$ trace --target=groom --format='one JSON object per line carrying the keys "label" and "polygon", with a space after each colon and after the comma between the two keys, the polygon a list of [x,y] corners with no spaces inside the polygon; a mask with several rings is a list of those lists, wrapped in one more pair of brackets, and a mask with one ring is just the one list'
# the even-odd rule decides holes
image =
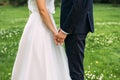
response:
{"label": "groom", "polygon": [[61,13],[61,21],[60,23],[61,29],[60,29],[56,39],[58,43],[63,43],[65,39],[65,46],[68,59],[69,67],[70,71],[70,75],[72,79],[73,80],[84,80],[84,65],[83,67],[84,56],[85,40],[88,33],[89,32],[94,32],[93,15],[93,0],[62,0]]}

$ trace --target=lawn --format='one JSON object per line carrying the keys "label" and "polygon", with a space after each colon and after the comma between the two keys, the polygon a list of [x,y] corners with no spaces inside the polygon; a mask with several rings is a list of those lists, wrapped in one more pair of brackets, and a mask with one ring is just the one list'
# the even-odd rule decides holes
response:
{"label": "lawn", "polygon": [[[93,34],[90,33],[87,38],[86,42],[85,57],[84,63],[85,69],[85,74],[86,80],[120,80],[120,30],[120,7],[112,7],[112,5],[106,4],[108,5],[102,4],[95,4],[94,7],[94,13],[95,29],[95,33]],[[23,30],[26,22],[30,14],[27,8],[27,6],[18,7],[6,6],[0,6],[0,80],[10,80],[11,73],[13,65],[17,51],[18,44]],[[54,14],[54,16],[57,26],[59,26],[59,20],[60,10],[58,6],[56,9],[56,14]]]}

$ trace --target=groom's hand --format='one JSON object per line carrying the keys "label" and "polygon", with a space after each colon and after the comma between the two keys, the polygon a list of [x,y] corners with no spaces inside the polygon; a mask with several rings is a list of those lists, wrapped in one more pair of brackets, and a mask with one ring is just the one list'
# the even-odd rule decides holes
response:
{"label": "groom's hand", "polygon": [[56,41],[60,44],[62,45],[63,44],[65,39],[67,36],[68,35],[63,32],[62,32],[61,28],[58,32],[57,39]]}

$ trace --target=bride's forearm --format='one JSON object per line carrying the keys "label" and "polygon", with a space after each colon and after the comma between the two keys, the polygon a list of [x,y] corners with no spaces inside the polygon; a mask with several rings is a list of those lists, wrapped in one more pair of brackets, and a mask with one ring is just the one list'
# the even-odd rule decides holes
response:
{"label": "bride's forearm", "polygon": [[55,27],[54,26],[51,20],[50,16],[47,11],[48,10],[44,11],[40,11],[41,16],[44,22],[49,29],[54,33],[56,33]]}
{"label": "bride's forearm", "polygon": [[37,3],[39,11],[43,21],[46,25],[53,33],[54,34],[58,33],[57,32],[53,24],[47,9],[46,10],[46,6],[45,3],[46,5],[45,0],[37,0]]}

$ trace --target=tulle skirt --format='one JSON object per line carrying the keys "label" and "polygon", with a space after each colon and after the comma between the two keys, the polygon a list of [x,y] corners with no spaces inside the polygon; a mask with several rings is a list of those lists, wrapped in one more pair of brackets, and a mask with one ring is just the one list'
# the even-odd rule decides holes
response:
{"label": "tulle skirt", "polygon": [[[32,12],[28,20],[22,35],[19,45],[18,51],[14,65],[12,75],[12,80],[71,80],[70,75],[69,77],[69,72],[67,59],[66,54],[63,47],[59,45],[60,46],[56,46],[53,39],[53,35],[48,29],[42,20],[42,19],[39,13],[35,12],[33,14]],[[50,14],[50,16],[52,20],[54,25],[55,25],[55,23],[52,14]]]}

